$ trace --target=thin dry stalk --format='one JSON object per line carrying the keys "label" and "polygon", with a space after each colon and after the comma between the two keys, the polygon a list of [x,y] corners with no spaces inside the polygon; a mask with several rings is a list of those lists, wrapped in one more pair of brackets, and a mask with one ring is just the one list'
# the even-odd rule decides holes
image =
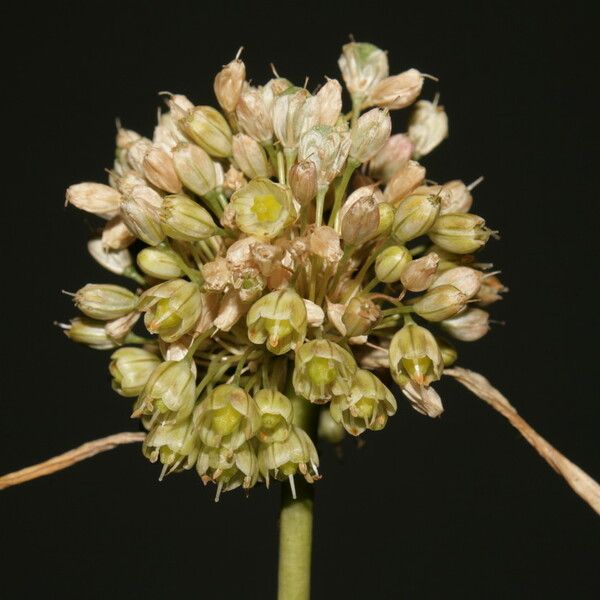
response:
{"label": "thin dry stalk", "polygon": [[452,369],[445,369],[444,374],[453,377],[478,397],[491,406],[506,418],[550,465],[556,472],[562,476],[573,490],[585,501],[589,504],[596,513],[600,514],[600,485],[576,465],[569,460],[545,440],[520,416],[510,402],[481,375],[467,369],[457,367]]}
{"label": "thin dry stalk", "polygon": [[76,448],[42,462],[8,474],[0,477],[0,490],[11,486],[20,484],[39,477],[45,476],[66,468],[102,452],[110,450],[120,445],[143,441],[146,434],[142,432],[123,432],[88,442]]}

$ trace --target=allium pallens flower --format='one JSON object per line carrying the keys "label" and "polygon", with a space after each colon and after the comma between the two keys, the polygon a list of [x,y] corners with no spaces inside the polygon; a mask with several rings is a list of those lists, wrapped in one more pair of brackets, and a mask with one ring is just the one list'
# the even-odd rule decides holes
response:
{"label": "allium pallens flower", "polygon": [[[246,68],[239,54],[217,74],[213,86],[220,109],[171,94],[151,138],[119,127],[115,158],[107,183],[82,182],[67,188],[66,202],[98,217],[99,231],[88,244],[89,253],[104,268],[132,284],[85,284],[72,297],[83,315],[61,325],[70,340],[112,352],[109,368],[115,392],[134,399],[132,413],[148,432],[142,453],[163,465],[162,475],[194,468],[204,483],[215,482],[219,494],[239,487],[247,491],[258,483],[284,479],[294,488],[297,475],[311,483],[319,479],[318,437],[338,444],[347,432],[354,436],[383,429],[396,411],[396,400],[387,385],[392,377],[415,410],[435,418],[444,408],[433,386],[458,355],[444,335],[462,341],[476,341],[489,330],[489,313],[481,309],[500,299],[506,287],[473,256],[492,236],[483,219],[472,212],[473,187],[457,179],[439,185],[418,161],[447,137],[447,115],[437,101],[418,101],[425,79],[417,68],[390,75],[387,53],[371,44],[352,42],[344,46],[339,64],[348,94],[346,111],[340,80],[327,79],[313,91],[278,76],[258,87],[246,80]],[[391,134],[390,112],[417,103],[407,132]]]}

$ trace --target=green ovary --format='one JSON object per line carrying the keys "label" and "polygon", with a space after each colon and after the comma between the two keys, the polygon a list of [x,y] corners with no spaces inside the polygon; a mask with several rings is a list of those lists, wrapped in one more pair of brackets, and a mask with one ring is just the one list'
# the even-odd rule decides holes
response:
{"label": "green ovary", "polygon": [[261,424],[263,429],[269,430],[273,430],[283,425],[284,427],[286,424],[286,420],[280,415],[267,413],[262,416]]}
{"label": "green ovary", "polygon": [[329,359],[321,357],[314,357],[307,363],[306,370],[308,375],[312,383],[316,385],[326,385],[332,383],[336,377],[336,370]]}
{"label": "green ovary", "polygon": [[181,321],[180,317],[173,311],[171,309],[169,305],[169,299],[167,298],[161,300],[156,304],[154,322],[160,327],[170,328],[178,326]]}
{"label": "green ovary", "polygon": [[238,428],[242,418],[242,415],[229,404],[224,407],[214,411],[212,420],[211,427],[217,434],[223,436],[231,434]]}
{"label": "green ovary", "polygon": [[376,405],[376,400],[372,398],[364,397],[354,404],[357,415],[366,420],[370,420],[373,415]]}
{"label": "green ovary", "polygon": [[291,462],[287,462],[280,467],[280,472],[289,477],[290,475],[294,475],[297,471],[298,465],[295,463]]}
{"label": "green ovary", "polygon": [[420,383],[424,381],[428,374],[432,366],[432,361],[427,357],[421,357],[416,359],[402,359],[402,365],[406,371],[410,378]]}
{"label": "green ovary", "polygon": [[256,216],[260,223],[269,222],[274,222],[279,218],[282,207],[281,205],[274,195],[270,194],[264,194],[255,196],[251,210]]}

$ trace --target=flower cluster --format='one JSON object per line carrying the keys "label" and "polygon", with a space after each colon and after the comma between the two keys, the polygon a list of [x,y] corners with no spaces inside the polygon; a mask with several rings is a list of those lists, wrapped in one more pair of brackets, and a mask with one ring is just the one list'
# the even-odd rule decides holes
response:
{"label": "flower cluster", "polygon": [[[132,413],[148,432],[143,447],[144,455],[163,464],[162,474],[195,468],[204,483],[215,482],[219,491],[252,487],[259,481],[290,480],[298,473],[310,483],[319,478],[316,435],[334,442],[384,427],[397,408],[394,396],[374,372],[387,369],[416,410],[433,417],[443,412],[440,397],[431,386],[458,355],[443,335],[464,341],[479,340],[489,329],[489,314],[481,308],[501,298],[502,283],[472,256],[492,235],[482,218],[470,212],[473,186],[457,180],[435,185],[419,161],[447,137],[447,115],[437,101],[418,100],[426,76],[414,68],[390,77],[386,52],[370,44],[353,42],[345,45],[339,63],[352,108],[344,115],[341,83],[330,78],[313,93],[278,76],[259,87],[249,84],[239,55],[219,72],[213,84],[220,110],[169,94],[151,139],[118,126],[116,156],[107,184],[85,182],[67,188],[67,202],[107,221],[87,247],[93,258],[111,272],[135,281],[136,290],[113,284],[87,284],[73,295],[81,316],[62,326],[70,339],[98,349],[114,349],[109,367],[115,392],[135,399]],[[391,135],[390,112],[414,104],[407,132]]]}

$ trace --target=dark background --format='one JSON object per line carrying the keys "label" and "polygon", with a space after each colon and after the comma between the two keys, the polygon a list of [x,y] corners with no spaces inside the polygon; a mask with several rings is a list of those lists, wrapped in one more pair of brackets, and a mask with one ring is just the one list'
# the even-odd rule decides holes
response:
{"label": "dark background", "polygon": [[[440,77],[439,90],[450,117],[451,137],[424,162],[435,180],[487,178],[476,192],[476,208],[503,237],[486,249],[512,292],[492,309],[495,318],[507,321],[475,345],[462,344],[459,364],[487,374],[540,433],[596,478],[600,477],[597,425],[600,412],[597,382],[598,311],[592,287],[597,274],[598,190],[595,165],[599,127],[594,89],[598,68],[589,16],[574,3],[546,2],[539,12],[525,3],[398,3],[198,3],[53,3],[45,9],[24,3],[3,12],[3,109],[1,127],[4,150],[2,214],[3,336],[0,473],[19,468],[92,439],[131,428],[129,401],[111,393],[106,354],[69,343],[51,323],[75,313],[61,289],[75,290],[87,282],[109,280],[83,248],[94,221],[75,209],[63,209],[64,188],[77,181],[102,179],[112,160],[115,117],[144,134],[151,134],[161,89],[184,93],[197,103],[213,103],[212,77],[243,46],[249,77],[264,83],[273,60],[281,74],[301,84],[307,74],[315,87],[325,75],[338,77],[337,56],[349,33],[388,49],[392,74],[413,66]],[[368,435],[364,449],[348,442],[342,463],[328,447],[321,458],[325,478],[317,485],[313,598],[540,598],[545,597],[598,598],[598,518],[500,416],[452,381],[439,385],[447,411],[435,422],[415,413],[404,401],[384,432]],[[159,469],[142,458],[138,445],[115,450],[61,473],[0,493],[1,587],[6,598],[31,598],[39,585],[49,598],[273,598],[276,587],[278,489],[226,494],[218,505],[192,472],[157,481]],[[431,99],[438,87],[428,81],[423,96]]]}

